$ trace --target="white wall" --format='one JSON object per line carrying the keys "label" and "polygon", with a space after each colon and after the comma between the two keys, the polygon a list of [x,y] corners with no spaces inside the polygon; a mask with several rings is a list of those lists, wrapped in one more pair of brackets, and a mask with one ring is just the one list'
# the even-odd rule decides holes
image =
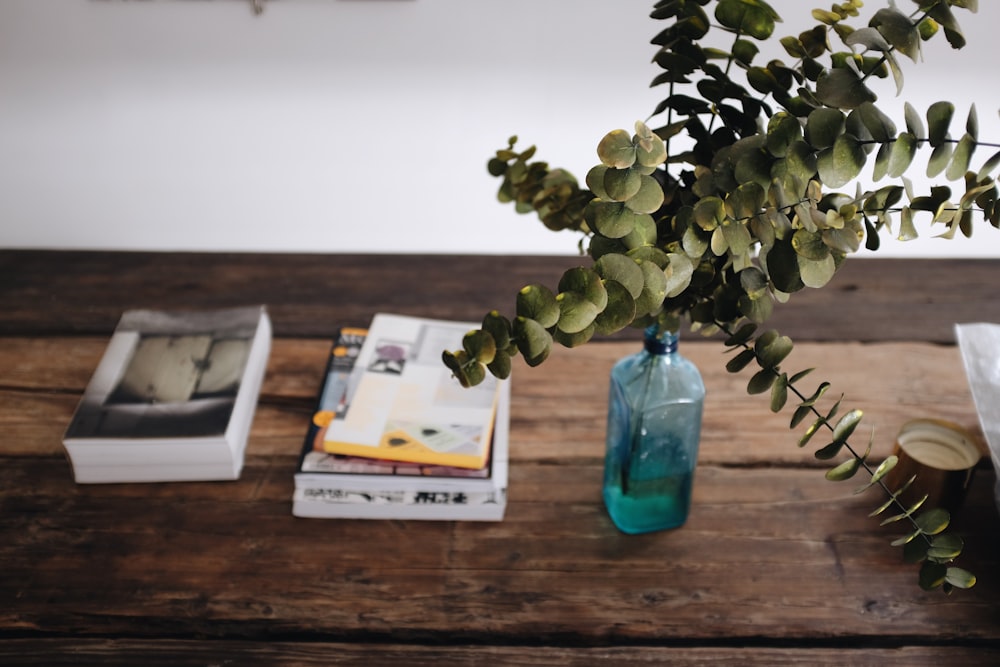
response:
{"label": "white wall", "polygon": [[[653,0],[273,0],[255,17],[247,0],[0,0],[0,247],[369,252],[573,253],[578,239],[573,234],[555,234],[494,201],[497,182],[485,173],[485,160],[513,134],[539,146],[539,157],[583,176],[593,163],[596,143],[605,132],[647,116],[664,92],[647,86],[657,72],[649,39],[665,25],[647,18]],[[985,2],[976,17],[958,12],[972,45],[925,68],[907,67],[908,99],[954,99],[963,118],[971,101],[959,80],[975,82],[981,123],[990,137],[1000,102],[994,83],[996,26],[1000,24],[1000,2]],[[971,242],[927,239],[902,249],[910,255],[1000,256],[1000,232],[984,227]],[[813,24],[802,0],[770,0],[786,19],[782,34],[793,34]]]}

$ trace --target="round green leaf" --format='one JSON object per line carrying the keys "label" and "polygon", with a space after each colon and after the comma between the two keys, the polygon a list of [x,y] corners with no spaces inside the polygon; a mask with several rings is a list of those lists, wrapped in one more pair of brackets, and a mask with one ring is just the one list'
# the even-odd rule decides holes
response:
{"label": "round green leaf", "polygon": [[605,175],[609,169],[606,165],[600,164],[591,168],[588,172],[585,179],[586,184],[597,198],[605,200],[610,200],[612,199],[605,190],[604,181]]}
{"label": "round green leaf", "polygon": [[482,324],[482,329],[490,334],[496,343],[498,351],[506,350],[511,346],[510,335],[510,331],[511,325],[509,321],[495,310],[493,310],[484,317]]}
{"label": "round green leaf", "polygon": [[466,333],[462,341],[463,347],[471,358],[482,364],[489,364],[494,358],[497,351],[497,344],[493,337],[487,332],[478,329]]}
{"label": "round green leaf", "polygon": [[769,38],[775,29],[775,21],[780,19],[777,13],[762,0],[719,0],[715,13],[716,18],[722,25],[739,34],[748,35],[759,40],[765,40]]}
{"label": "round green leaf", "polygon": [[769,369],[774,369],[790,354],[793,348],[792,340],[787,336],[783,336],[774,330],[769,330],[758,336],[755,342],[754,349],[756,357],[762,368]]}
{"label": "round green leaf", "polygon": [[841,109],[853,109],[866,102],[874,102],[878,97],[866,85],[856,71],[845,68],[836,68],[825,71],[817,80],[815,97],[824,104]]}
{"label": "round green leaf", "polygon": [[919,584],[922,589],[927,590],[932,590],[944,584],[947,576],[947,566],[927,560],[922,565],[919,574]]}
{"label": "round green leaf", "polygon": [[915,518],[915,523],[922,533],[926,535],[935,535],[946,529],[950,522],[950,515],[948,511],[940,508],[935,508],[922,513]]}
{"label": "round green leaf", "polygon": [[639,267],[643,274],[644,285],[641,294],[636,300],[636,315],[655,314],[661,307],[667,291],[667,279],[664,271],[653,262],[639,261]]}
{"label": "round green leaf", "polygon": [[770,119],[767,129],[767,149],[774,157],[785,157],[792,145],[802,137],[802,127],[799,120],[786,112],[779,112]]}
{"label": "round green leaf", "polygon": [[697,263],[685,254],[679,253],[671,253],[667,256],[669,260],[667,265],[663,270],[666,280],[666,296],[670,298],[678,296],[686,290],[691,283]]}
{"label": "round green leaf", "polygon": [[487,364],[487,368],[492,375],[501,380],[509,377],[512,369],[512,363],[511,356],[506,351],[500,350],[491,362]]}
{"label": "round green leaf", "polygon": [[638,214],[631,210],[623,203],[598,199],[592,199],[584,210],[586,221],[590,227],[602,235],[611,238],[621,238],[631,233],[635,226]]}
{"label": "round green leaf", "polygon": [[652,176],[646,175],[639,176],[640,182],[640,187],[636,193],[625,201],[625,204],[630,210],[640,214],[648,214],[653,213],[659,209],[662,205],[664,200],[664,193],[661,186]]}
{"label": "round green leaf", "polygon": [[446,351],[442,351],[442,360],[447,367],[452,371],[453,375],[463,387],[468,388],[476,385],[482,382],[485,377],[485,373],[481,372],[482,368],[480,364],[470,361],[468,353],[463,350],[456,352]]}
{"label": "round green leaf", "polygon": [[820,107],[810,113],[807,119],[805,129],[805,140],[815,149],[831,148],[844,129],[846,119],[844,114],[838,108]]}
{"label": "round green leaf", "polygon": [[859,175],[866,162],[866,155],[862,145],[856,138],[851,135],[844,134],[836,138],[833,148],[820,151],[817,160],[817,168],[824,185],[831,188],[840,187],[848,183]]}
{"label": "round green leaf", "polygon": [[603,185],[609,199],[618,202],[624,202],[635,196],[639,191],[641,183],[641,175],[633,169],[620,169],[608,167],[604,173]]}
{"label": "round green leaf", "polygon": [[574,292],[561,292],[556,298],[560,308],[560,316],[556,325],[558,329],[568,334],[579,333],[591,325],[599,312],[598,307],[581,294]]}
{"label": "round green leaf", "polygon": [[604,285],[608,295],[608,302],[604,310],[595,319],[596,334],[609,335],[626,328],[635,319],[636,311],[635,301],[627,289],[620,283],[614,280],[607,280]]}
{"label": "round green leaf", "polygon": [[642,292],[645,283],[643,271],[635,260],[623,254],[611,253],[602,256],[595,263],[594,269],[606,282],[615,281],[624,286],[633,299],[638,299]]}
{"label": "round green leaf", "polygon": [[560,317],[560,310],[554,294],[545,286],[536,284],[527,286],[521,289],[517,296],[516,303],[516,311],[519,317],[526,318],[536,322],[544,328],[553,327]]}
{"label": "round green leaf", "polygon": [[599,144],[597,151],[600,160],[605,166],[621,169],[626,169],[634,164],[636,160],[636,151],[630,135],[622,129],[616,129],[604,136]]}
{"label": "round green leaf", "polygon": [[832,255],[828,255],[823,260],[814,260],[801,256],[798,257],[799,275],[804,285],[811,288],[819,288],[827,284],[833,277],[836,271],[836,261]]}
{"label": "round green leaf", "polygon": [[593,323],[581,331],[573,333],[567,333],[557,328],[553,333],[553,341],[563,346],[569,348],[577,347],[586,343],[592,338],[597,329],[596,324]]}
{"label": "round green leaf", "polygon": [[600,310],[606,306],[608,299],[608,295],[601,277],[593,270],[582,267],[576,267],[566,271],[560,280],[558,286],[559,292],[574,292],[579,294],[595,305]]}
{"label": "round green leaf", "polygon": [[537,321],[526,317],[517,317],[512,324],[518,348],[528,365],[533,367],[542,363],[548,356],[551,350],[552,338],[546,328]]}

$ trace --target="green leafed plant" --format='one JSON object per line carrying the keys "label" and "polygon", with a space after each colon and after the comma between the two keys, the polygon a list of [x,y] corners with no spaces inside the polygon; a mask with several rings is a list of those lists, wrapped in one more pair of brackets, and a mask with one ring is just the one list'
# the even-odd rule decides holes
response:
{"label": "green leafed plant", "polygon": [[[764,0],[659,0],[650,15],[666,25],[651,41],[658,49],[653,59],[663,71],[653,81],[666,95],[646,122],[637,122],[632,132],[613,130],[597,143],[598,164],[586,174],[584,187],[570,173],[533,160],[536,149],[518,150],[516,136],[489,161],[488,172],[500,179],[499,198],[523,213],[535,212],[547,229],[579,231],[591,263],[564,273],[556,288],[528,285],[518,295],[513,320],[491,311],[458,351],[443,353],[444,362],[464,385],[478,384],[488,372],[502,378],[510,374],[512,357],[520,353],[530,367],[544,362],[554,343],[572,347],[631,326],[642,328],[654,323],[676,329],[683,320],[707,335],[723,333],[731,373],[749,370],[748,393],[769,395],[773,412],[792,406],[791,428],[805,427],[798,445],[820,442],[814,456],[832,463],[825,477],[838,482],[865,474],[859,492],[878,487],[887,500],[871,514],[907,527],[894,545],[902,547],[907,560],[921,563],[920,586],[947,590],[975,585],[975,576],[950,564],[961,554],[962,540],[946,532],[950,518],[945,510],[903,505],[884,479],[896,461],[870,462],[871,438],[864,449],[851,444],[863,415],[859,409],[840,412],[840,401],[824,406],[829,383],[801,389],[809,370],[789,375],[782,367],[794,345],[775,330],[759,330],[774,308],[802,289],[824,287],[849,255],[861,248],[878,249],[880,234],[891,233],[902,239],[916,238],[918,222],[943,226],[942,236],[971,235],[975,226],[1000,227],[995,171],[1000,164],[998,148],[979,141],[975,107],[956,130],[954,104],[940,101],[921,113],[907,103],[904,127],[898,127],[878,105],[873,79],[891,79],[898,92],[903,87],[903,60],[918,61],[924,41],[943,38],[957,49],[966,43],[954,10],[977,11],[976,0],[912,0],[908,12],[890,2],[863,25],[855,25],[862,1],[849,0],[811,11],[816,26],[795,36],[775,37],[779,16]],[[916,168],[948,183],[916,194],[905,176]],[[759,43],[778,38],[787,58],[758,61]],[[855,185],[869,167],[873,189]],[[707,46],[707,38],[721,35],[728,47]],[[974,161],[980,148],[993,151],[982,163]]]}

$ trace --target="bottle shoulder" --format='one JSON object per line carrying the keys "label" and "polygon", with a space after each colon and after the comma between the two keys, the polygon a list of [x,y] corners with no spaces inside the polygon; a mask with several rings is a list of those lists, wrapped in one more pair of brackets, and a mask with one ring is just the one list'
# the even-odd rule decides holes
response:
{"label": "bottle shoulder", "polygon": [[652,355],[642,352],[619,360],[611,370],[611,380],[618,385],[628,395],[644,393],[661,394],[669,399],[673,396],[697,400],[704,396],[705,388],[701,375],[694,363],[678,354],[664,355]]}

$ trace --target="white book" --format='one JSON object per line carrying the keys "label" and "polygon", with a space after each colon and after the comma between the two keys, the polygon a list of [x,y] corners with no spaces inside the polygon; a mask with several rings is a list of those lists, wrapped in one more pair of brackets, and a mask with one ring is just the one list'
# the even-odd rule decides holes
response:
{"label": "white book", "polygon": [[237,479],[243,467],[245,448],[270,353],[271,323],[263,306],[207,311],[165,311],[135,310],[124,313],[62,439],[78,483],[170,481]]}
{"label": "white book", "polygon": [[352,399],[349,381],[368,332],[364,329],[342,329],[334,341],[319,399],[305,439],[295,479],[293,514],[300,517],[321,518],[367,518],[453,520],[502,520],[506,505],[508,470],[510,384],[507,380],[499,384],[488,463],[484,468],[477,470],[375,459],[330,453],[324,450],[325,435],[330,423],[346,410]]}

